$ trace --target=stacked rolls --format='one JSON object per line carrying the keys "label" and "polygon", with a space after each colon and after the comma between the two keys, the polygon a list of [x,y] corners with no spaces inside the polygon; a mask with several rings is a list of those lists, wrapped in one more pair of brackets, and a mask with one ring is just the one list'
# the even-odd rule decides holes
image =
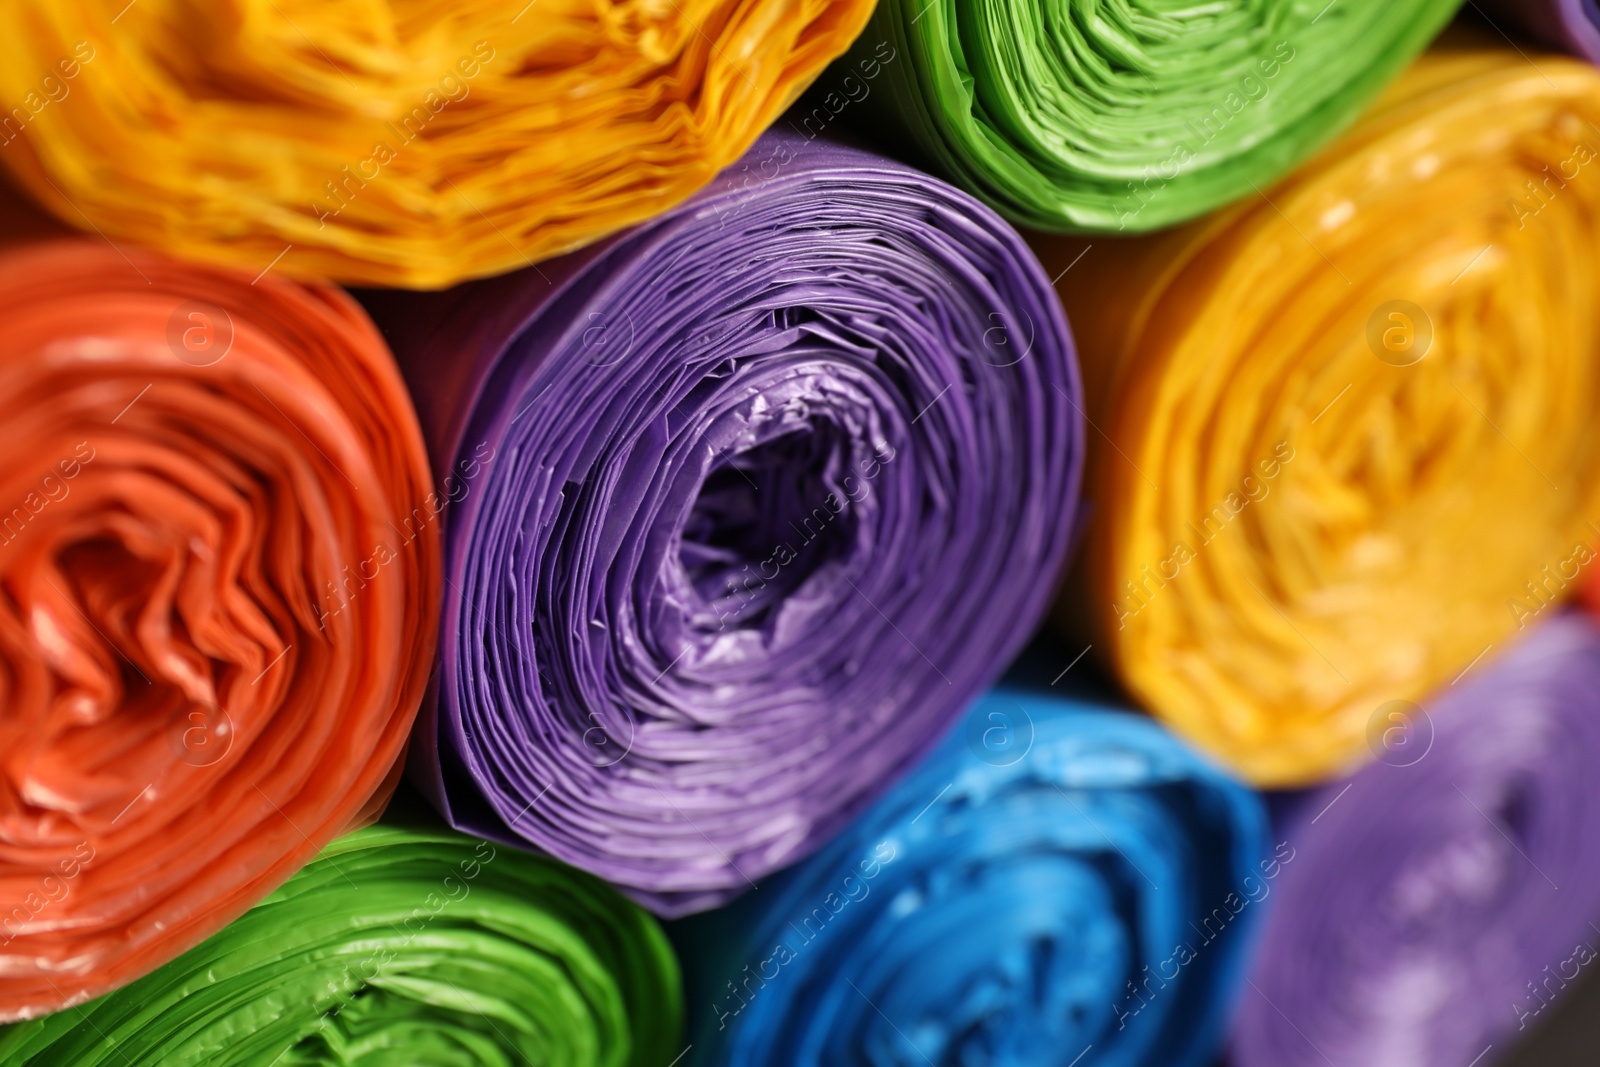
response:
{"label": "stacked rolls", "polygon": [[459,829],[539,849],[603,876],[667,915],[711,906],[818,847],[932,742],[1018,650],[1044,609],[1068,543],[1082,455],[1078,381],[1067,330],[1048,281],[1013,230],[966,196],[900,166],[850,149],[776,133],[690,205],[578,256],[429,300],[376,296],[371,301],[409,376],[436,459],[456,501],[447,520],[446,603],[437,705],[426,713],[414,751],[418,781]]}
{"label": "stacked rolls", "polygon": [[[1118,6],[899,0],[872,0],[465,0],[455,3],[62,0],[0,9],[0,170],[36,204],[97,238],[0,206],[0,840],[0,1064],[565,1063],[588,1067],[897,1064],[1207,1067],[1233,1017],[1238,1065],[1476,1063],[1532,1022],[1600,951],[1600,833],[1585,820],[1586,770],[1600,749],[1600,622],[1560,602],[1600,583],[1600,269],[1600,69],[1451,36],[1417,59],[1459,0]],[[1052,606],[1160,720],[993,683]],[[1518,7],[1524,26],[1596,60],[1600,25],[1592,0]],[[1263,799],[1228,773],[1265,788],[1322,784],[1270,850]],[[847,116],[958,185],[821,137]],[[403,770],[450,825],[422,831],[384,810]],[[763,131],[838,56],[845,62],[779,131]],[[650,909],[672,919],[690,994]],[[1040,263],[1007,219],[1039,231]]]}
{"label": "stacked rolls", "polygon": [[[1367,757],[1368,721],[1387,700],[1417,699],[1549,613],[1587,562],[1600,480],[1600,215],[1600,184],[1586,173],[1600,155],[1600,73],[1577,62],[1453,44],[1426,55],[1349,135],[1287,181],[1220,215],[1154,240],[1097,243],[1059,285],[1084,354],[1090,414],[1106,436],[1092,463],[1090,496],[1099,508],[1076,589],[1061,604],[1070,626],[1090,625],[1124,682],[1157,714],[1259,783],[1288,786],[1321,780]],[[1043,250],[1059,271],[1083,250],[1063,243]]]}
{"label": "stacked rolls", "polygon": [[871,9],[870,0],[684,0],[665,4],[559,1],[410,5],[351,1],[308,4],[145,0],[133,8],[106,0],[8,4],[0,20],[0,166],[66,223],[213,264],[369,284],[430,288],[511,270],[588,242],[673,206],[739,156],[861,28]]}
{"label": "stacked rolls", "polygon": [[1142,717],[1001,689],[983,698],[937,752],[822,852],[726,910],[679,923],[673,937],[684,951],[695,1062],[706,1065],[761,1064],[814,1067],[851,1061],[1004,1064],[1083,1063],[1190,1067],[1211,1062],[1262,904],[1294,851],[1268,855],[1261,802]]}
{"label": "stacked rolls", "polygon": [[67,238],[0,251],[0,301],[8,327],[0,351],[0,447],[8,458],[0,478],[0,753],[1,1019],[25,1018],[78,1003],[139,976],[210,935],[277,886],[350,824],[370,817],[386,798],[425,685],[436,642],[439,534],[420,431],[393,360],[361,308],[335,289],[188,267],[142,251]]}

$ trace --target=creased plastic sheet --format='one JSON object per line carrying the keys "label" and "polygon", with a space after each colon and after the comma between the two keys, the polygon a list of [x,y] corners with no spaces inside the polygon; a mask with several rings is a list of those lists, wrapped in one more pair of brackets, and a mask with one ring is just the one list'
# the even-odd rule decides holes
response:
{"label": "creased plastic sheet", "polygon": [[981,1064],[1015,1067],[1046,1063],[1125,1067],[1196,1067],[1213,1062],[1253,933],[1292,852],[1270,853],[1261,801],[1142,716],[1003,688],[984,697],[935,754],[820,853],[724,910],[674,924],[670,931],[683,957],[690,998],[692,1061],[701,1066],[828,1067],[835,1064]]}
{"label": "creased plastic sheet", "polygon": [[1371,758],[1366,731],[1373,714],[1390,699],[1416,700],[1554,611],[1594,554],[1592,523],[1600,506],[1600,195],[1600,72],[1563,56],[1525,56],[1462,36],[1431,50],[1352,132],[1290,178],[1224,213],[1155,239],[1039,244],[1048,269],[1058,272],[1083,255],[1058,284],[1082,350],[1090,416],[1106,435],[1092,437],[1088,496],[1098,507],[1076,582],[1061,601],[1064,620],[1084,627],[1141,703],[1255,781],[1279,786],[1316,783]]}
{"label": "creased plastic sheet", "polygon": [[419,4],[369,0],[138,0],[18,0],[0,8],[0,112],[0,165],[68,225],[240,270],[428,289],[508,271],[591,242],[675,205],[739,156],[864,26],[872,0],[458,0]]}
{"label": "creased plastic sheet", "polygon": [[430,473],[416,416],[388,349],[358,304],[333,289],[182,265],[133,248],[69,237],[0,251],[0,583],[0,1019],[21,1018],[79,1002],[147,972],[208,936],[277,886],[351,823],[370,819],[391,791],[434,655],[438,618],[439,518],[427,509]]}
{"label": "creased plastic sheet", "polygon": [[80,1008],[0,1032],[0,1062],[18,1067],[134,1067],[428,1064],[467,1067],[560,1064],[570,1067],[666,1067],[680,1050],[681,996],[677,966],[663,933],[650,916],[595,879],[549,861],[446,832],[420,832],[377,825],[339,839],[284,886],[208,941],[134,984]]}
{"label": "creased plastic sheet", "polygon": [[996,675],[1037,624],[1070,540],[1082,452],[1079,390],[1068,331],[1048,281],[1013,230],[967,195],[862,151],[774,134],[688,206],[575,257],[429,299],[380,293],[369,302],[402,357],[447,495],[446,604],[436,705],[426,712],[414,747],[416,779],[459,829],[536,847],[609,879],[666,915],[711,906],[813,850],[907,766]]}
{"label": "creased plastic sheet", "polygon": [[986,200],[1017,224],[1049,231],[1138,233],[1182,222],[1265,187],[1352,121],[1448,22],[1460,0],[1308,3],[1274,0],[1251,4],[1133,5],[1033,0],[882,0],[863,34],[791,119],[809,132],[838,121],[902,151]]}

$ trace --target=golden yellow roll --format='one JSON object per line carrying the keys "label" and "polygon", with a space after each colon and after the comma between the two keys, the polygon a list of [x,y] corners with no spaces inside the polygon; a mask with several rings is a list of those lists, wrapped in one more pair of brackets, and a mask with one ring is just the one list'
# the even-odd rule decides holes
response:
{"label": "golden yellow roll", "polygon": [[1406,705],[1492,657],[1563,598],[1594,554],[1600,478],[1600,72],[1572,60],[1487,48],[1457,38],[1425,55],[1353,130],[1290,178],[1227,211],[1165,235],[1133,241],[1041,241],[1040,252],[1058,281],[1084,364],[1092,429],[1089,492],[1095,513],[1085,555],[1060,606],[1151,710],[1256,783],[1277,787],[1311,783],[1378,755],[1394,763],[1421,757],[1428,724],[1405,715]]}
{"label": "golden yellow roll", "polygon": [[740,155],[866,23],[872,0],[210,0],[15,0],[0,6],[0,166],[60,219],[118,242],[136,242],[209,263],[365,284],[433,288],[507,271],[585,244],[679,202]]}

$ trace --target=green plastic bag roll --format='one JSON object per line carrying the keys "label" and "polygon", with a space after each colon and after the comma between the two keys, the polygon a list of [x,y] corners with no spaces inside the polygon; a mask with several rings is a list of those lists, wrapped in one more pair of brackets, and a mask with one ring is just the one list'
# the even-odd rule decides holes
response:
{"label": "green plastic bag roll", "polygon": [[554,862],[448,832],[422,832],[377,826],[340,838],[275,893],[203,944],[144,978],[100,999],[0,1031],[0,1065],[148,1065],[274,1065],[482,1065],[561,1064],[570,1067],[664,1067],[678,1054],[682,1004],[678,966],[656,921],[598,880]]}
{"label": "green plastic bag roll", "polygon": [[1265,187],[1349,122],[1448,22],[1461,0],[1285,0],[1137,3],[1085,0],[881,0],[866,31],[789,119],[811,137],[836,121],[899,144],[904,153],[965,187],[1020,225],[1065,232],[1147,231],[1186,220]]}

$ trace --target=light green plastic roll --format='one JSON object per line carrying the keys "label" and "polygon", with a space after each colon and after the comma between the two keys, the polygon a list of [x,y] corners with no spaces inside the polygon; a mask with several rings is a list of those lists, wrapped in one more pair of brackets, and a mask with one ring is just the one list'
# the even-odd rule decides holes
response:
{"label": "light green plastic roll", "polygon": [[881,0],[866,31],[789,119],[810,136],[837,122],[901,147],[913,158],[978,195],[1020,225],[1062,232],[1140,232],[1186,220],[1265,187],[1347,124],[1448,22],[1461,0],[1166,0]]}
{"label": "light green plastic roll", "polygon": [[552,861],[448,832],[418,832],[378,826],[340,838],[283,887],[211,939],[135,983],[89,1003],[0,1032],[0,1064],[126,1067],[208,1065],[299,1067],[310,1065],[467,1067],[559,1064],[565,1067],[664,1067],[678,1054],[682,1007],[678,966],[656,920],[599,881]]}

